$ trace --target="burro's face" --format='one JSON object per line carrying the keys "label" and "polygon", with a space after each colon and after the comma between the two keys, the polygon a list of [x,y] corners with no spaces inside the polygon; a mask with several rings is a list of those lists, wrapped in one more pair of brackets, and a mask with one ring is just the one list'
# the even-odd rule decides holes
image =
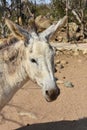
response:
{"label": "burro's face", "polygon": [[37,82],[37,83],[42,89],[43,94],[46,100],[48,101],[52,101],[56,99],[59,94],[59,90],[56,83],[54,75],[54,52],[51,46],[48,44],[44,42],[38,41],[34,41],[33,46],[32,44],[31,50],[29,47],[28,53],[29,51],[28,55],[28,59],[27,57],[28,61],[26,62],[28,62],[28,66],[27,71],[29,76],[33,81]]}

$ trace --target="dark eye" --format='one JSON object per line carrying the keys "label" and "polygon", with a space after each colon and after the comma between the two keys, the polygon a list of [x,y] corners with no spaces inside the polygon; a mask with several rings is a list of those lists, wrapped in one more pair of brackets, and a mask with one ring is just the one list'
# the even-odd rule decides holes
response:
{"label": "dark eye", "polygon": [[31,60],[32,63],[37,63],[37,62],[33,57]]}

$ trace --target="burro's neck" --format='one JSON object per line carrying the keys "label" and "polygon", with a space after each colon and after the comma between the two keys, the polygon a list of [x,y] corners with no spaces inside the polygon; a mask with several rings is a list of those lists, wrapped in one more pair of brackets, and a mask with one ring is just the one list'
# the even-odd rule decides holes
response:
{"label": "burro's neck", "polygon": [[[23,83],[27,80],[28,77],[25,69],[22,64],[22,63],[18,66],[17,67],[17,68],[15,72],[11,74],[10,75],[7,71],[5,78],[6,76],[6,80],[10,86],[12,86],[13,89],[14,87],[17,88],[15,87],[20,88],[21,87]],[[7,70],[7,69],[6,68],[6,70]]]}
{"label": "burro's neck", "polygon": [[25,67],[24,69],[22,62],[21,64],[17,66],[16,71],[14,73],[10,73],[8,69],[8,65],[6,64],[4,64],[3,68],[4,66],[4,72],[1,79],[0,80],[0,110],[7,104],[18,90],[26,83],[29,79],[25,70]]}

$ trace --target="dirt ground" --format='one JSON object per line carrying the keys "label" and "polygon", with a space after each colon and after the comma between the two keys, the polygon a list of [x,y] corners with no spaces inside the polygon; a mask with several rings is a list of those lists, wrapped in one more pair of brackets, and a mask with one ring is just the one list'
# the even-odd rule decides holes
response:
{"label": "dirt ground", "polygon": [[42,93],[41,89],[35,84],[31,81],[30,81],[21,88],[16,94],[10,102],[3,110],[1,113],[0,118],[0,130],[11,130],[19,128],[25,130],[25,129],[30,130],[36,130],[34,129],[43,130],[87,130],[87,55],[81,55],[77,56],[67,55],[62,54],[58,56],[56,56],[55,61],[60,60],[64,60],[68,62],[66,63],[62,69],[57,66],[56,69],[57,69],[56,76],[59,80],[64,82],[69,81],[73,83],[74,87],[70,88],[69,87],[65,87],[63,83],[58,84],[58,85],[60,89],[60,94],[58,98],[53,102],[46,102],[46,101],[43,96]]}

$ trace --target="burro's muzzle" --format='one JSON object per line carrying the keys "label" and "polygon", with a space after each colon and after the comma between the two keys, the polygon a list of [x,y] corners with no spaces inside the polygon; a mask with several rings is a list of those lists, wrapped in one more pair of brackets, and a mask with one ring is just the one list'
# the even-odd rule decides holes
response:
{"label": "burro's muzzle", "polygon": [[53,89],[51,89],[45,90],[45,97],[48,102],[50,102],[56,99],[58,96],[60,92],[59,88],[57,87]]}
{"label": "burro's muzzle", "polygon": [[56,82],[52,80],[52,81],[46,79],[44,85],[43,90],[43,94],[45,98],[48,102],[55,101],[53,100],[57,99],[58,95],[60,94],[60,90],[57,86]]}

